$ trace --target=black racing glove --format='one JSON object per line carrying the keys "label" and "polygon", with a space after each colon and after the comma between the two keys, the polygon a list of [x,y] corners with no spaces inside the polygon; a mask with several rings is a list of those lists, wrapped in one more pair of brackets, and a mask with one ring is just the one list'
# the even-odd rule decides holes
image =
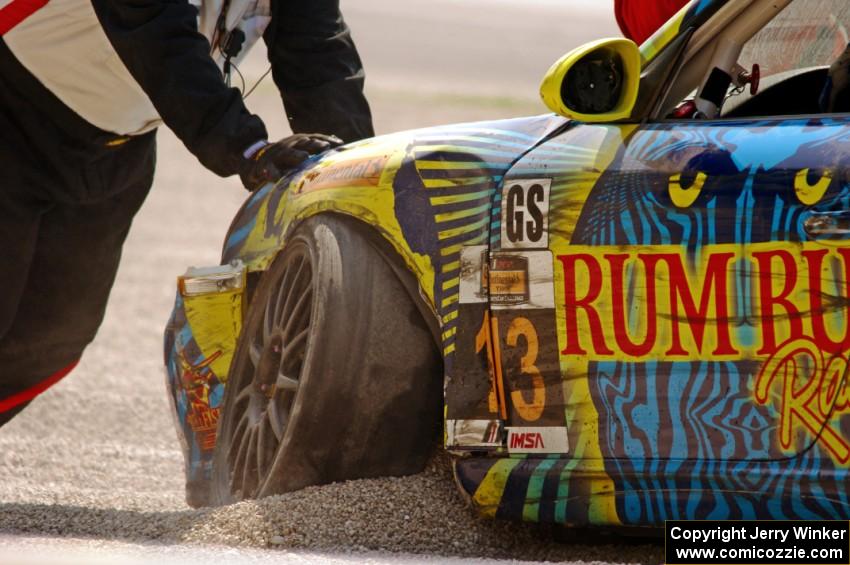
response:
{"label": "black racing glove", "polygon": [[298,166],[311,155],[317,154],[342,144],[342,140],[333,135],[315,134],[296,134],[281,140],[275,143],[265,144],[260,143],[258,147],[246,155],[239,174],[243,184],[250,191],[256,190],[269,182],[277,181],[288,169]]}

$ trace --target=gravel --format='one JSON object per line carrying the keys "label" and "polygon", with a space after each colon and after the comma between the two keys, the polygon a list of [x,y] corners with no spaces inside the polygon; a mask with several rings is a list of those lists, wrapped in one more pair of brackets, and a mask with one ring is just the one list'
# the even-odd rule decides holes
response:
{"label": "gravel", "polygon": [[378,552],[541,561],[611,562],[613,555],[618,563],[660,563],[664,560],[659,544],[637,545],[615,537],[606,545],[582,545],[555,541],[556,530],[549,527],[479,519],[464,502],[454,486],[447,456],[439,455],[432,460],[425,471],[416,476],[354,481],[307,489],[257,501],[248,501],[221,508],[174,511],[138,511],[116,508],[122,506],[120,500],[101,499],[98,505],[92,507],[86,493],[81,493],[79,505],[4,504],[0,516],[0,532],[43,535],[49,534],[83,538],[99,538],[186,545],[221,545],[238,547],[320,551],[332,554],[352,554]]}
{"label": "gravel", "polygon": [[[298,492],[209,511],[203,519],[181,533],[180,541],[192,542],[214,539],[233,545],[268,546],[291,549],[378,551],[510,559],[568,561],[580,554],[585,561],[600,561],[610,556],[614,548],[603,546],[595,548],[554,541],[552,528],[479,519],[463,501],[453,482],[447,456],[437,456],[423,473],[412,477],[363,480],[306,489]],[[659,546],[634,546],[619,554],[622,563],[661,563],[663,559]],[[240,525],[237,531],[230,531],[235,519]]]}

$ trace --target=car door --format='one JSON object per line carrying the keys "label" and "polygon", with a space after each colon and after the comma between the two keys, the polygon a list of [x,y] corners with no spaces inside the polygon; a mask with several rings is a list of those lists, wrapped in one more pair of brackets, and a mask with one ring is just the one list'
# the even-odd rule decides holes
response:
{"label": "car door", "polygon": [[[514,186],[547,187],[544,221],[552,264],[551,279],[558,360],[562,382],[561,395],[549,394],[550,380],[535,397],[527,388],[541,381],[528,378],[528,342],[509,342],[500,327],[493,330],[507,405],[515,393],[564,405],[541,410],[553,422],[562,411],[572,454],[624,461],[622,472],[639,473],[654,461],[767,461],[791,458],[804,453],[845,463],[850,459],[844,420],[848,341],[847,232],[847,117],[802,116],[705,120],[658,120],[631,126],[576,124],[529,153],[507,174],[497,207],[501,223],[490,254],[516,253],[511,217],[519,221],[530,212],[510,192]],[[848,4],[831,0],[795,0],[745,45],[739,64],[760,64],[765,77],[786,77],[828,66],[842,51],[834,36],[849,23]],[[822,82],[805,91],[782,91],[782,80],[773,80],[772,93],[750,100],[746,115],[757,115],[760,105],[770,114],[796,114],[816,108]],[[508,411],[508,428],[529,423],[519,413]],[[520,362],[505,353],[513,347],[520,350]],[[491,295],[493,318],[501,307]],[[674,85],[670,92],[687,90]]]}
{"label": "car door", "polygon": [[[794,456],[815,445],[827,456],[845,463],[850,457],[843,415],[850,407],[844,388],[850,339],[849,302],[850,248],[830,226],[842,222],[850,193],[846,184],[850,156],[839,150],[850,141],[850,120],[813,118],[664,123],[639,127],[579,125],[533,150],[508,173],[500,202],[501,222],[491,257],[491,310],[500,323],[494,331],[505,389],[509,429],[555,426],[560,417],[569,437],[549,453],[580,450],[583,457],[631,460],[774,460]],[[545,187],[546,251],[533,242],[535,217],[528,209],[533,186]],[[551,302],[536,304],[508,282],[525,278],[550,289]],[[552,268],[532,267],[536,254],[546,254]],[[534,452],[527,434],[516,442],[520,452]],[[501,257],[508,257],[506,273],[530,269],[529,275],[499,273]],[[523,237],[517,237],[516,222],[529,224]],[[524,197],[510,194],[514,186],[525,192]]]}

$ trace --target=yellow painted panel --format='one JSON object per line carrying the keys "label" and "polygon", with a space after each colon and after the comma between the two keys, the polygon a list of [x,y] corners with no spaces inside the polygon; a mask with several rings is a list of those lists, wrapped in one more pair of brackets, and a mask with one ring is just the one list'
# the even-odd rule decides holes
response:
{"label": "yellow painted panel", "polygon": [[210,365],[211,370],[221,379],[226,380],[237,340],[242,328],[242,289],[239,290],[215,294],[184,297],[184,310],[194,338],[203,353],[208,359],[220,351],[220,355]]}
{"label": "yellow painted panel", "polygon": [[473,496],[473,500],[481,509],[484,516],[494,519],[503,495],[506,484],[511,472],[518,464],[522,462],[522,459],[502,459],[495,463],[488,472],[476,491]]}

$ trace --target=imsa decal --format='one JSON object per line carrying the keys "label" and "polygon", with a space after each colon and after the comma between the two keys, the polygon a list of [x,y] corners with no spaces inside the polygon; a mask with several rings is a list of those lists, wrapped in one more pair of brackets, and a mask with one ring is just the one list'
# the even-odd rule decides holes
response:
{"label": "imsa decal", "polygon": [[514,454],[569,454],[569,441],[566,427],[509,427],[507,445],[509,453]]}

